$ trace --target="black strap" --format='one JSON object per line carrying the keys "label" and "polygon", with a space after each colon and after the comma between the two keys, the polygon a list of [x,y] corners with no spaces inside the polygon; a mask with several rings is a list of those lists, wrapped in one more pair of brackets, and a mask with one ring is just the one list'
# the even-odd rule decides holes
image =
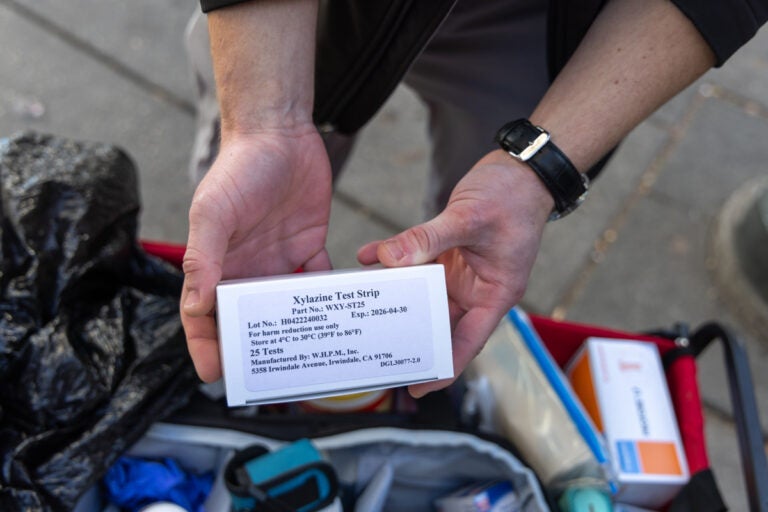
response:
{"label": "black strap", "polygon": [[531,158],[527,162],[543,182],[552,195],[555,201],[555,208],[558,212],[563,213],[573,206],[586,190],[582,177],[571,162],[558,147],[550,141],[546,144]]}
{"label": "black strap", "polygon": [[[552,218],[564,215],[576,208],[587,190],[588,186],[587,178],[579,172],[563,152],[549,139],[546,131],[539,127],[533,125],[529,120],[522,118],[507,123],[498,130],[495,140],[503,149],[519,160],[524,161],[536,174],[550,193],[555,203],[554,209],[559,215]],[[547,139],[543,145],[537,148],[533,155],[525,156],[526,152],[539,145],[539,140],[546,135]]]}
{"label": "black strap", "polygon": [[696,473],[691,477],[689,481],[675,497],[666,511],[670,512],[724,512],[728,510],[722,498],[714,476],[710,468]]}
{"label": "black strap", "polygon": [[696,357],[700,351],[695,351],[690,339],[691,335],[690,330],[690,326],[686,323],[678,322],[671,329],[667,329],[651,331],[646,332],[645,334],[669,339],[674,341],[676,346],[668,351],[662,356],[663,368],[668,369],[672,363],[681,357],[685,356]]}
{"label": "black strap", "polygon": [[200,0],[201,8],[204,13],[206,13],[216,9],[240,3],[244,0]]}

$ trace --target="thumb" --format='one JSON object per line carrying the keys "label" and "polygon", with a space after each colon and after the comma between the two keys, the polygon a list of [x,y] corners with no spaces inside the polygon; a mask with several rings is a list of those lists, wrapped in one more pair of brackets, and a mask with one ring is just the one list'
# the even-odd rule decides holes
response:
{"label": "thumb", "polygon": [[463,223],[447,210],[425,223],[413,227],[381,243],[377,249],[377,258],[384,266],[393,267],[423,264],[433,261],[442,253],[459,245],[464,245],[466,242],[464,234]]}
{"label": "thumb", "polygon": [[182,293],[182,308],[184,313],[193,317],[208,315],[215,305],[215,288],[222,276],[223,259],[228,243],[228,233],[224,230],[209,226],[205,221],[196,225],[191,225],[186,252],[183,259],[184,285]]}

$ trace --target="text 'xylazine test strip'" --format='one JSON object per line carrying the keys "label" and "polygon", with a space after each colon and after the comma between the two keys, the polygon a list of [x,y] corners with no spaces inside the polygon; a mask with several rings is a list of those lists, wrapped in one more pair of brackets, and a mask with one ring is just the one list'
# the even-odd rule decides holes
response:
{"label": "text 'xylazine test strip'", "polygon": [[453,377],[451,338],[443,265],[431,264],[404,268],[340,270],[221,282],[217,288],[217,319],[227,401],[230,406],[298,400],[353,393]]}

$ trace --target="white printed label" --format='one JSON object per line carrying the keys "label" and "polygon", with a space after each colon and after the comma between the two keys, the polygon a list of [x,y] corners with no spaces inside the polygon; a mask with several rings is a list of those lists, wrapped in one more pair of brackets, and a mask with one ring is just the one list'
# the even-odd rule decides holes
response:
{"label": "white printed label", "polygon": [[279,291],[241,296],[238,302],[245,382],[246,387],[250,392],[377,377],[430,370],[433,366],[433,347],[429,302],[425,278],[413,278],[376,283],[368,288],[331,286],[311,289]]}

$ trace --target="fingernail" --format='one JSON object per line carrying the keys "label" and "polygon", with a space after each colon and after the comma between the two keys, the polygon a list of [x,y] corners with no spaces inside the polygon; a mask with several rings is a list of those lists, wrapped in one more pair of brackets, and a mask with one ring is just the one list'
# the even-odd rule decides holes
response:
{"label": "fingernail", "polygon": [[184,304],[185,309],[194,308],[200,302],[199,293],[197,290],[188,290],[187,297]]}
{"label": "fingernail", "polygon": [[389,240],[384,243],[386,249],[394,260],[397,261],[401,260],[405,255],[405,254],[400,244],[397,240]]}

